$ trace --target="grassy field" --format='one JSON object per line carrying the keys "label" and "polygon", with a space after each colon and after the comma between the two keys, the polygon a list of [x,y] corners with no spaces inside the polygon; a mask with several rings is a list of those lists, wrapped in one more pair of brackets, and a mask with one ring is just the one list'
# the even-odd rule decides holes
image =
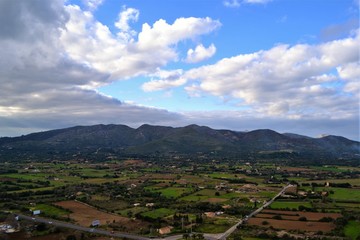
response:
{"label": "grassy field", "polygon": [[351,169],[343,167],[331,166],[332,167],[324,166],[320,166],[322,167],[317,166],[313,166],[309,168],[321,171],[339,172],[345,172],[350,170]]}
{"label": "grassy field", "polygon": [[179,199],[181,200],[193,202],[196,202],[208,199],[208,197],[206,196],[188,195],[190,196],[186,196]]}
{"label": "grassy field", "polygon": [[118,211],[116,212],[125,217],[129,217],[129,214],[133,216],[138,213],[145,212],[149,210],[148,208],[144,207],[132,207],[134,208],[123,209],[125,210]]}
{"label": "grassy field", "polygon": [[161,218],[171,215],[175,213],[175,210],[171,209],[164,208],[160,208],[152,211],[145,212],[141,214],[142,216],[147,217],[154,219]]}
{"label": "grassy field", "polygon": [[61,209],[61,208],[46,204],[37,204],[36,206],[32,207],[31,206],[31,210],[41,210],[41,213],[45,214],[49,216],[63,216],[68,214],[72,212],[69,211],[64,209]]}
{"label": "grassy field", "polygon": [[213,233],[222,233],[226,231],[231,226],[229,225],[219,225],[208,223],[204,223],[194,229],[194,231],[198,232]]}
{"label": "grassy field", "polygon": [[310,208],[312,207],[310,203],[308,202],[292,202],[274,201],[270,206],[270,208],[275,209],[287,209],[285,208],[293,209],[297,209],[298,211],[299,206],[302,206]]}
{"label": "grassy field", "polygon": [[344,230],[345,236],[349,237],[354,240],[358,239],[359,236],[360,238],[360,221],[350,221],[346,226]]}
{"label": "grassy field", "polygon": [[190,188],[184,188],[171,187],[167,188],[161,189],[156,190],[156,192],[160,192],[162,196],[169,198],[177,198],[181,196],[182,194],[191,192],[193,190]]}
{"label": "grassy field", "polygon": [[221,173],[213,173],[208,175],[213,178],[217,178],[232,179],[236,179],[239,177],[235,177],[235,174]]}
{"label": "grassy field", "polygon": [[241,193],[231,192],[230,193],[220,194],[221,195],[217,197],[220,198],[231,199],[236,198],[242,197],[245,195]]}
{"label": "grassy field", "polygon": [[346,201],[355,201],[360,202],[360,190],[356,189],[346,188],[330,188],[329,190],[335,191],[334,192],[334,194],[330,194],[329,197],[332,199]]}

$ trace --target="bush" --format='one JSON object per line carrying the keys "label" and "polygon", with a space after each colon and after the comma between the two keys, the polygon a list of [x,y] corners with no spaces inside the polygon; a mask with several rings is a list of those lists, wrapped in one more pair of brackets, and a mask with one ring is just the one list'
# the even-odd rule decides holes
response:
{"label": "bush", "polygon": [[330,217],[324,217],[320,219],[319,222],[332,222],[334,219]]}
{"label": "bush", "polygon": [[305,217],[301,217],[300,216],[299,221],[307,221],[307,218]]}

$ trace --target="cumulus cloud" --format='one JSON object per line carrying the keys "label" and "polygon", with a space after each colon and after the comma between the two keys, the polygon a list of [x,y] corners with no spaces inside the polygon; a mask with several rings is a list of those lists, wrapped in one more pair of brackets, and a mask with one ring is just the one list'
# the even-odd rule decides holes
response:
{"label": "cumulus cloud", "polygon": [[213,56],[216,52],[216,48],[214,44],[212,44],[207,48],[206,48],[201,44],[200,44],[196,46],[195,50],[191,49],[189,49],[187,53],[187,57],[185,61],[189,63],[195,63],[200,62],[209,58]]}
{"label": "cumulus cloud", "polygon": [[123,11],[119,13],[119,18],[117,22],[115,22],[115,26],[121,31],[117,35],[126,42],[133,40],[133,38],[136,34],[136,31],[132,30],[130,26],[129,27],[129,22],[137,22],[140,14],[138,10],[133,8],[126,8],[126,6],[123,6]]}
{"label": "cumulus cloud", "polygon": [[[117,33],[112,33],[107,26],[97,21],[91,11],[84,11],[76,5],[65,5],[65,0],[44,1],[40,0],[24,1],[2,0],[0,4],[0,97],[0,135],[15,135],[34,131],[79,125],[87,125],[101,123],[120,123],[137,126],[145,122],[152,124],[178,126],[194,123],[216,127],[237,129],[241,130],[268,127],[279,131],[287,128],[293,132],[303,132],[304,128],[308,128],[307,134],[312,134],[310,129],[322,129],[316,135],[327,132],[320,127],[327,125],[334,128],[333,134],[348,134],[346,126],[357,126],[359,90],[358,35],[317,45],[278,45],[270,49],[223,59],[214,64],[188,70],[160,70],[170,62],[179,60],[177,45],[181,41],[195,39],[204,34],[212,33],[222,25],[219,21],[208,18],[178,18],[172,24],[161,19],[152,24],[144,23],[138,34],[131,28],[131,23],[139,18],[139,10],[124,7],[119,14]],[[142,106],[105,96],[95,90],[99,87],[119,79],[125,79],[144,74],[152,79],[141,87],[146,91],[166,90],[184,85],[187,91],[195,97],[204,93],[234,100],[243,111],[213,112],[193,112],[173,113],[165,110]],[[193,59],[200,59],[201,51],[195,48],[191,55]],[[123,38],[121,34],[129,34],[127,38]],[[211,46],[204,50],[210,53]]]}
{"label": "cumulus cloud", "polygon": [[[359,112],[358,107],[360,87],[358,82],[360,78],[358,61],[359,57],[358,47],[360,42],[359,33],[357,35],[316,45],[300,44],[292,46],[281,44],[267,50],[263,50],[249,54],[243,54],[229,58],[225,58],[214,64],[188,70],[181,76],[177,76],[177,79],[187,79],[181,81],[190,84],[184,87],[190,96],[200,96],[204,93],[213,95],[223,99],[232,99],[238,102],[238,106],[251,109],[254,115],[263,117],[270,116],[280,116],[291,119],[311,118],[315,117],[322,118],[344,118],[358,116]],[[175,86],[179,86],[180,81],[176,80]],[[172,86],[167,79],[166,86]],[[156,84],[164,83],[158,80]]]}
{"label": "cumulus cloud", "polygon": [[[0,83],[0,125],[1,135],[14,135],[34,131],[78,125],[87,125],[99,123],[121,123],[135,126],[145,122],[168,125],[182,120],[182,114],[172,113],[165,110],[131,104],[103,95],[95,90],[99,85],[108,84],[111,73],[103,68],[92,66],[97,62],[114,60],[121,54],[127,55],[127,62],[132,58],[143,58],[148,53],[139,50],[133,45],[125,45],[117,37],[112,35],[107,27],[94,20],[92,13],[83,11],[75,5],[65,7],[63,1],[19,1],[5,0],[0,2],[0,17],[5,21],[0,21],[0,56],[0,70],[1,74]],[[211,24],[212,20],[206,20],[202,25],[202,19],[191,19],[194,27],[201,28]],[[140,63],[136,63],[140,66],[129,75],[121,74],[124,78],[141,71]],[[183,33],[176,38],[181,40],[193,36]],[[95,50],[87,52],[87,46],[80,46],[88,44]],[[165,50],[169,49],[174,52],[170,46],[165,46]],[[158,67],[158,63],[154,63],[152,67]],[[71,40],[74,44],[66,45]],[[99,56],[93,51],[100,51]]]}
{"label": "cumulus cloud", "polygon": [[151,26],[147,23],[143,24],[141,32],[138,35],[138,40],[125,41],[122,36],[129,40],[134,33],[128,24],[129,19],[137,19],[137,10],[126,8],[119,14],[120,18],[117,24],[119,30],[118,37],[113,36],[108,27],[97,21],[91,13],[82,11],[77,5],[70,5],[65,8],[70,15],[70,19],[66,25],[66,29],[62,30],[61,40],[64,46],[66,53],[73,59],[89,66],[101,72],[106,72],[111,74],[110,80],[126,79],[135,76],[152,73],[158,68],[164,66],[171,61],[176,61],[178,58],[178,54],[175,48],[176,44],[183,40],[196,38],[201,35],[209,33],[220,27],[220,22],[209,18],[179,18],[175,20],[173,24],[169,24],[164,20],[160,19]]}
{"label": "cumulus cloud", "polygon": [[91,11],[95,11],[102,3],[103,5],[104,0],[82,0],[83,4]]}
{"label": "cumulus cloud", "polygon": [[160,69],[155,73],[150,75],[153,79],[149,82],[147,82],[142,85],[142,89],[147,92],[162,90],[166,90],[167,89],[172,88],[183,85],[186,83],[186,79],[182,77],[183,72],[181,69],[169,71],[161,70]]}

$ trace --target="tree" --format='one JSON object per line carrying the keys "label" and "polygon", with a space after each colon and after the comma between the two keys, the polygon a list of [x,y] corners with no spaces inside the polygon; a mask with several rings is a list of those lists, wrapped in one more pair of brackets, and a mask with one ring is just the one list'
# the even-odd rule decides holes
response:
{"label": "tree", "polygon": [[127,215],[130,219],[133,215],[133,212],[131,210],[127,212]]}
{"label": "tree", "polygon": [[75,235],[71,235],[67,236],[66,240],[76,240],[77,239]]}
{"label": "tree", "polygon": [[184,233],[183,235],[183,239],[187,239],[191,236],[187,233]]}
{"label": "tree", "polygon": [[203,221],[202,214],[197,214],[196,217],[196,223],[203,223]]}

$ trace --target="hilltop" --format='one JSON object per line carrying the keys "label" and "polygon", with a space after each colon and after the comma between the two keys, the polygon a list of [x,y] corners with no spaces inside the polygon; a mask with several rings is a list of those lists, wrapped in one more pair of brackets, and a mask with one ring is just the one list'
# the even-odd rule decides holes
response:
{"label": "hilltop", "polygon": [[343,158],[348,159],[359,158],[360,143],[338,136],[329,136],[317,138],[288,133],[281,134],[270,129],[262,129],[246,132],[227,130],[216,130],[205,126],[191,125],[183,127],[172,127],[143,125],[136,129],[123,125],[113,125],[79,126],[29,134],[24,136],[0,138],[0,158],[4,160],[23,159],[68,159],[72,157],[78,157],[87,158],[115,156],[143,156],[186,155],[203,154],[224,157],[259,158],[263,157],[272,158],[280,157],[305,158],[334,159]]}

